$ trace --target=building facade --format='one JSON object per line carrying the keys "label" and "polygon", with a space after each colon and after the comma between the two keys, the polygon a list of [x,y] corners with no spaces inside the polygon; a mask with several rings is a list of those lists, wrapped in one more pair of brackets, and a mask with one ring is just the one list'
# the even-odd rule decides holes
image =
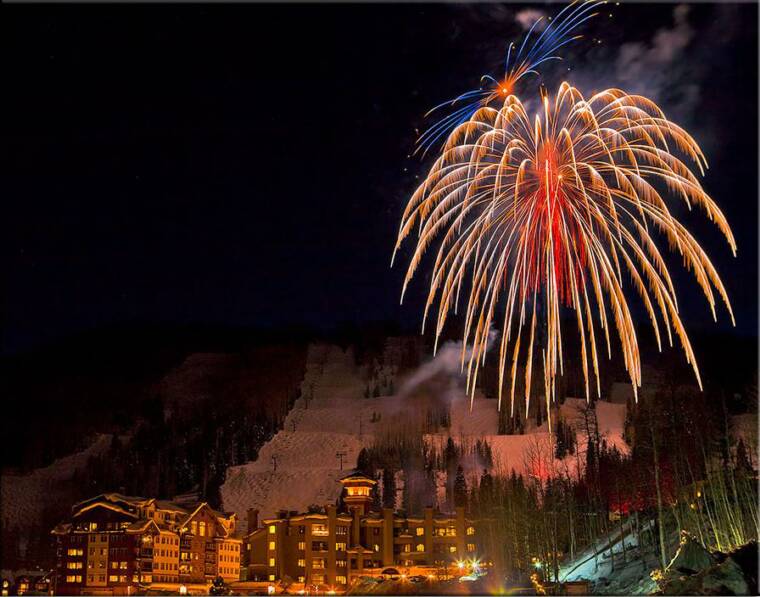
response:
{"label": "building facade", "polygon": [[341,480],[344,488],[343,509],[330,504],[321,512],[306,513],[282,512],[275,518],[263,520],[259,528],[256,512],[249,512],[249,531],[245,539],[244,576],[247,580],[274,583],[283,581],[293,585],[295,589],[323,585],[337,592],[344,591],[356,577],[387,574],[451,577],[462,569],[464,561],[474,562],[480,559],[474,522],[466,518],[464,508],[457,508],[454,514],[441,514],[428,507],[420,517],[403,516],[386,507],[378,511],[372,509],[372,489],[376,481],[359,473],[353,473]]}
{"label": "building facade", "polygon": [[54,590],[56,594],[79,595],[95,594],[104,595],[138,594],[148,588],[177,589],[181,586],[205,588],[219,575],[228,583],[239,580],[243,540],[236,535],[236,515],[217,512],[204,502],[191,507],[173,502],[112,494],[103,494],[74,505],[70,519],[54,527],[52,533],[57,539],[57,565]]}

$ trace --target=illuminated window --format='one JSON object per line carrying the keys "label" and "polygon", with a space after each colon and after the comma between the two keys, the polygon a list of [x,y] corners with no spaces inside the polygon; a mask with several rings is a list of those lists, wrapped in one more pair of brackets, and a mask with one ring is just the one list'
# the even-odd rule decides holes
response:
{"label": "illuminated window", "polygon": [[269,558],[269,565],[270,567],[274,567],[275,565],[275,558]]}
{"label": "illuminated window", "polygon": [[269,544],[269,550],[275,550],[276,548],[276,542],[274,541],[270,541]]}
{"label": "illuminated window", "polygon": [[127,569],[127,565],[128,565],[127,561],[122,561],[120,564],[120,569]]}
{"label": "illuminated window", "polygon": [[454,545],[450,545],[449,548],[449,552],[452,553],[456,553],[457,549],[458,548]]}
{"label": "illuminated window", "polygon": [[67,575],[66,578],[66,582],[68,583],[72,583],[76,582],[76,577],[73,575]]}
{"label": "illuminated window", "polygon": [[270,525],[269,528],[269,534],[275,534],[276,532],[276,526],[274,525]]}
{"label": "illuminated window", "polygon": [[274,574],[270,574],[268,577],[268,580],[271,581],[275,581],[275,576]]}
{"label": "illuminated window", "polygon": [[312,564],[312,568],[315,569],[324,569],[325,567],[325,559],[323,558],[313,558]]}
{"label": "illuminated window", "polygon": [[305,550],[305,542],[301,541],[302,542],[298,542],[298,549],[301,550]]}
{"label": "illuminated window", "polygon": [[348,527],[344,526],[340,526],[336,527],[336,534],[339,535],[344,535],[348,534]]}
{"label": "illuminated window", "polygon": [[373,548],[375,552],[379,552],[380,550],[380,548],[378,544],[374,544],[374,546]]}
{"label": "illuminated window", "polygon": [[336,575],[335,580],[337,584],[346,584],[347,582],[346,576],[342,575]]}
{"label": "illuminated window", "polygon": [[90,530],[93,531],[97,530],[98,527],[97,522],[93,522],[91,523],[90,524]]}
{"label": "illuminated window", "polygon": [[420,544],[422,543],[416,545],[416,551],[419,552],[424,552],[425,548],[424,544]]}
{"label": "illuminated window", "polygon": [[316,524],[312,524],[312,528],[311,531],[312,535],[319,536],[326,536],[330,533],[328,533],[327,525],[319,523],[314,523]]}
{"label": "illuminated window", "polygon": [[370,493],[369,487],[348,487],[347,492],[349,496],[361,496],[368,497]]}
{"label": "illuminated window", "polygon": [[298,576],[298,582],[300,583],[304,583],[305,581],[305,577],[303,576]]}
{"label": "illuminated window", "polygon": [[84,552],[83,549],[79,549],[71,548],[67,550],[67,555],[72,556],[82,556]]}
{"label": "illuminated window", "polygon": [[109,582],[118,582],[118,576],[114,575],[109,575]]}
{"label": "illuminated window", "polygon": [[192,521],[191,524],[191,533],[194,535],[198,534],[197,533],[197,523],[196,521]]}
{"label": "illuminated window", "polygon": [[335,547],[336,551],[345,551],[346,549],[346,543],[344,542],[336,542]]}
{"label": "illuminated window", "polygon": [[199,524],[200,528],[200,536],[205,537],[206,535],[206,525],[205,521],[201,521]]}
{"label": "illuminated window", "polygon": [[472,543],[468,543],[467,546],[467,551],[469,552],[473,552],[477,549],[476,548],[475,544]]}
{"label": "illuminated window", "polygon": [[305,559],[301,558],[299,559],[298,560],[298,567],[304,568],[306,564],[305,561]]}
{"label": "illuminated window", "polygon": [[403,545],[403,552],[406,553],[410,552],[411,550],[411,544],[407,544],[409,543]]}
{"label": "illuminated window", "polygon": [[345,568],[347,563],[346,560],[342,559],[337,559],[336,562],[336,567],[341,568]]}
{"label": "illuminated window", "polygon": [[473,526],[469,526],[466,531],[466,533],[469,537],[470,536],[475,534],[475,529]]}
{"label": "illuminated window", "polygon": [[415,531],[417,536],[423,536],[424,534],[424,527],[417,527]]}

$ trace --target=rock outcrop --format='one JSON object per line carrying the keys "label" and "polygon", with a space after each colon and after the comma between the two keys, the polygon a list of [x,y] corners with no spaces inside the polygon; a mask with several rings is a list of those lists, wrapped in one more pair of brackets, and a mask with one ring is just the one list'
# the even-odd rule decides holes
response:
{"label": "rock outcrop", "polygon": [[694,537],[682,531],[681,543],[676,554],[667,567],[656,579],[659,589],[658,594],[666,595],[758,595],[758,555],[757,542],[751,542],[730,553],[707,551]]}

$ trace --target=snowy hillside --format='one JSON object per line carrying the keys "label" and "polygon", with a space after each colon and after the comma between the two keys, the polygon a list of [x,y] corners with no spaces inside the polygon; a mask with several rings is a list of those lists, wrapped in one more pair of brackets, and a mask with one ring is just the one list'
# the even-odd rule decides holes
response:
{"label": "snowy hillside", "polygon": [[[415,387],[443,371],[452,376],[452,380],[458,378],[457,348],[443,349],[434,360],[422,366],[405,380],[397,380],[396,366],[375,367],[373,379],[384,381],[386,387],[400,388],[394,396],[367,397],[367,370],[357,366],[351,349],[344,351],[336,346],[312,345],[309,349],[302,394],[286,418],[282,430],[263,446],[256,461],[229,468],[221,492],[224,510],[236,512],[243,523],[248,508],[257,508],[262,517],[272,516],[280,509],[304,511],[311,504],[321,505],[336,501],[340,491],[338,479],[354,466],[361,448],[372,446],[375,433],[382,429],[377,420],[385,422],[413,407],[411,396]],[[566,466],[573,473],[576,469],[576,456],[568,456],[563,463],[554,460],[546,424],[523,435],[497,435],[498,417],[496,402],[476,395],[472,408],[461,387],[452,381],[446,396],[451,404],[451,426],[449,432],[426,436],[425,440],[441,449],[450,435],[458,443],[473,444],[478,439],[485,439],[491,444],[495,471],[508,475],[512,469],[519,473],[544,477],[553,467]],[[599,431],[609,445],[615,445],[624,452],[627,448],[622,439],[625,405],[599,402],[597,408]],[[586,401],[569,399],[561,407],[562,417],[568,422],[578,421]],[[480,475],[481,467],[473,461],[466,472],[470,476]],[[438,482],[440,495],[446,480],[444,474]],[[583,447],[583,433],[578,432],[579,447]],[[343,454],[343,467],[341,471],[339,453]]]}
{"label": "snowy hillside", "polygon": [[[264,518],[281,509],[304,511],[311,504],[323,505],[337,499],[341,490],[338,479],[353,468],[362,447],[372,445],[374,418],[391,415],[402,407],[398,396],[390,396],[365,398],[366,384],[360,368],[356,367],[351,349],[344,351],[337,346],[313,345],[309,348],[305,377],[302,384],[302,394],[286,418],[282,430],[263,446],[256,461],[228,469],[226,480],[221,489],[224,510],[236,512],[244,526],[246,509],[256,507]],[[395,380],[395,368],[387,367],[380,371],[384,379]],[[341,471],[339,453],[343,454],[343,467]]]}
{"label": "snowy hillside", "polygon": [[3,474],[0,478],[0,492],[2,507],[3,526],[7,528],[22,527],[30,521],[41,521],[46,507],[61,497],[60,488],[62,483],[72,480],[76,473],[86,467],[90,457],[99,455],[108,450],[113,436],[106,434],[99,434],[87,448],[79,452],[54,461],[49,466],[35,470],[27,474],[19,475]]}
{"label": "snowy hillside", "polygon": [[[462,395],[452,401],[451,435],[456,443],[473,443],[477,439],[486,440],[491,447],[495,472],[509,475],[513,469],[517,474],[545,478],[551,473],[566,472],[574,476],[578,466],[578,455],[569,455],[562,461],[554,460],[547,422],[537,428],[530,429],[523,435],[497,435],[498,415],[495,401],[476,396],[470,412],[470,400]],[[598,400],[596,404],[596,418],[600,436],[610,447],[615,446],[623,453],[627,453],[628,447],[622,438],[626,411],[626,404],[614,404]],[[585,400],[569,398],[560,407],[560,416],[577,430],[577,454],[585,451],[585,436],[582,413],[586,405]],[[441,451],[448,438],[448,434],[427,435],[427,440]],[[465,471],[471,475],[479,474],[481,470],[476,470],[477,463],[471,463],[470,471]]]}
{"label": "snowy hillside", "polygon": [[[559,582],[583,580],[592,581],[592,594],[619,595],[650,595],[658,588],[648,572],[658,566],[657,558],[649,549],[639,550],[637,536],[627,524],[622,532],[618,529],[610,531],[609,535],[602,536],[594,545],[590,546],[577,555],[574,559],[565,561],[559,569]],[[650,524],[645,522],[642,526],[642,532],[649,532]]]}

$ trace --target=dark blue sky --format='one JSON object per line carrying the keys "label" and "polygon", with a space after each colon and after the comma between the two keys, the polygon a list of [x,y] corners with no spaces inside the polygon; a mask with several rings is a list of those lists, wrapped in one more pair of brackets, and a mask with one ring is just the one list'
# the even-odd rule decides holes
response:
{"label": "dark blue sky", "polygon": [[[481,74],[497,71],[507,42],[522,33],[516,15],[523,5],[384,5],[326,6],[4,7],[4,45],[7,60],[3,83],[6,102],[3,155],[4,353],[27,350],[74,333],[126,323],[179,323],[274,327],[299,323],[328,328],[347,322],[395,321],[409,327],[419,321],[424,278],[414,285],[407,305],[397,305],[403,270],[388,268],[401,210],[426,164],[407,158],[426,109],[476,85]],[[703,214],[691,214],[686,221],[712,257],[729,290],[741,335],[757,333],[757,5],[698,5],[682,10],[674,5],[623,4],[586,27],[587,38],[570,50],[562,73],[587,88],[620,85],[655,96],[668,115],[691,130],[706,151],[711,168],[704,184],[726,213],[740,246],[737,260]],[[721,311],[716,326],[695,282],[679,274],[679,299],[688,327],[727,330],[728,317]],[[562,70],[547,70],[547,84]]]}

